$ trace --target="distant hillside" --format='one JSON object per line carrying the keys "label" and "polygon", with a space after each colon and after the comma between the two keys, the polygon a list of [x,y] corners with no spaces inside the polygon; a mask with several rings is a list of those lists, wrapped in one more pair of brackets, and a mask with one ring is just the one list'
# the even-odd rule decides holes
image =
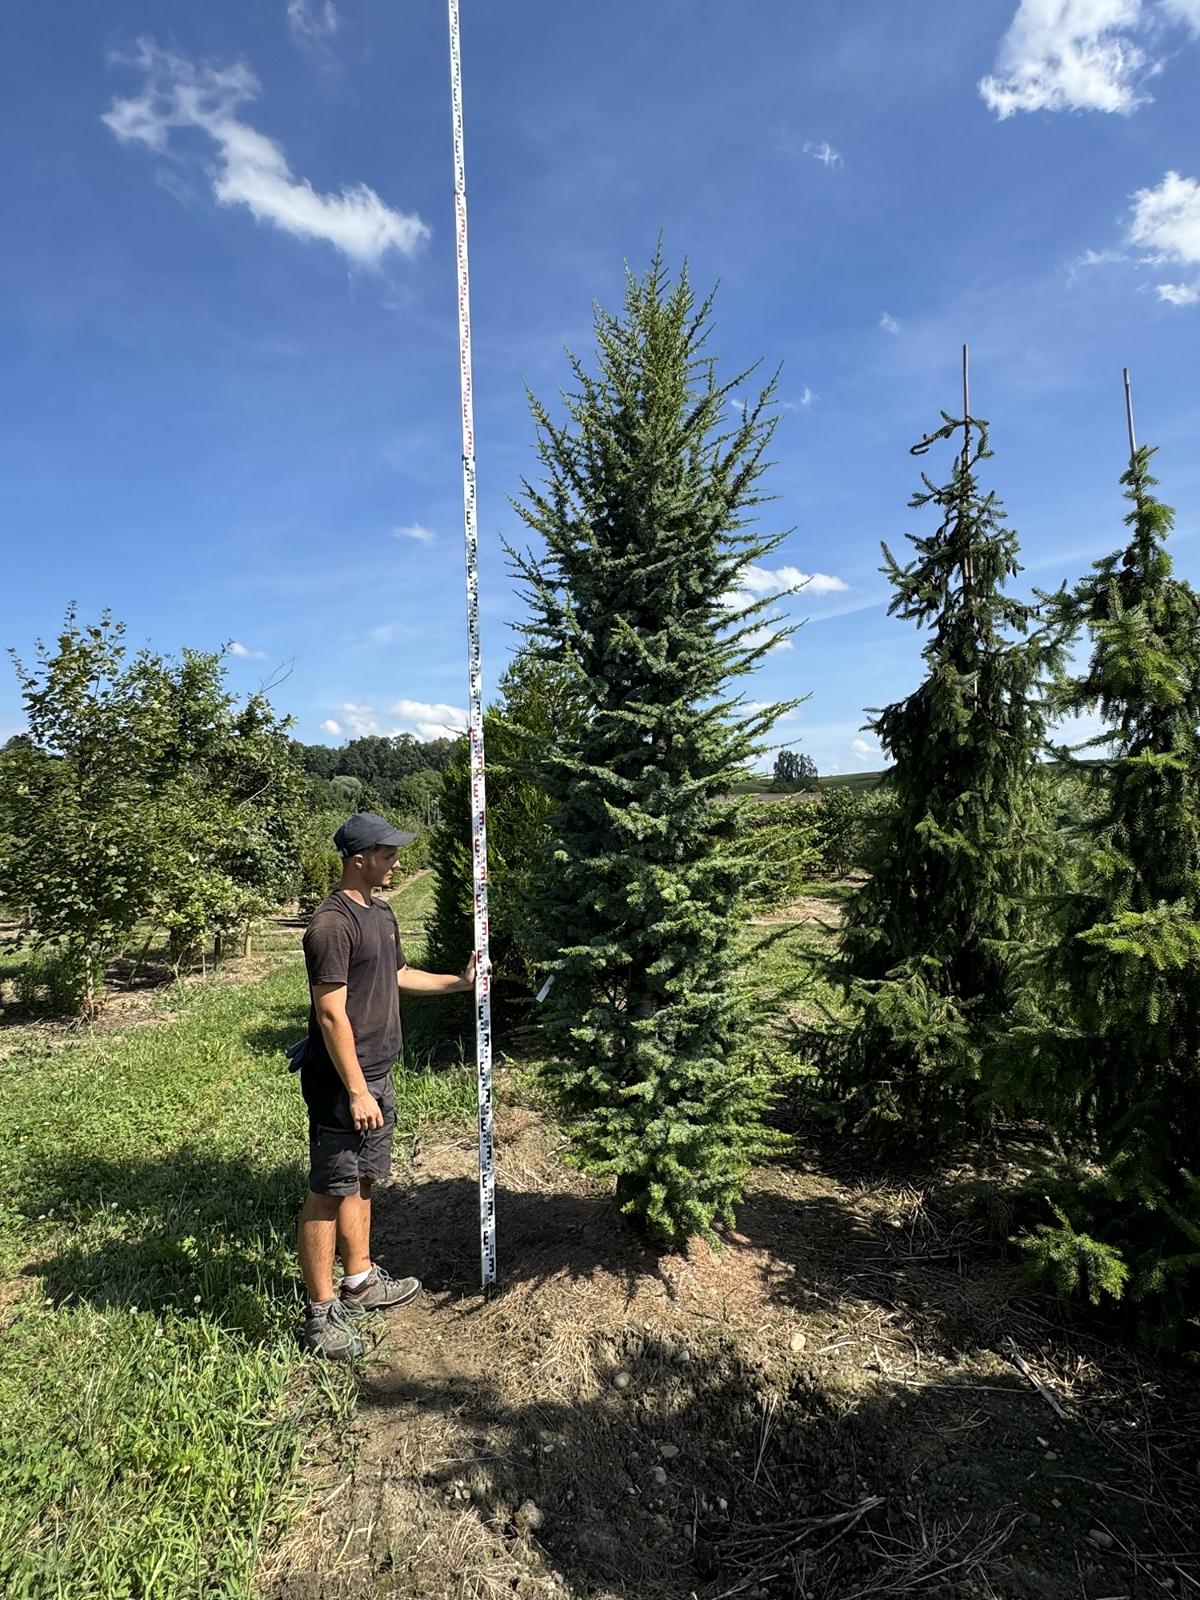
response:
{"label": "distant hillside", "polygon": [[[801,792],[801,785],[778,785],[768,773],[751,773],[731,787],[731,793],[741,796],[759,795],[768,798]],[[858,791],[868,791],[877,787],[882,777],[882,772],[837,774],[818,778],[817,789],[848,788]]]}
{"label": "distant hillside", "polygon": [[[797,785],[777,785],[769,773],[751,773],[733,786],[732,793],[742,796],[756,795],[765,798],[780,797],[800,791]],[[861,792],[868,792],[878,787],[884,775],[883,771],[835,774],[817,778],[817,790],[846,788]],[[1068,776],[1082,768],[1106,768],[1110,763],[1102,758],[1085,758],[1066,762],[1054,759],[1040,763],[1047,771]]]}
{"label": "distant hillside", "polygon": [[839,774],[818,778],[819,789],[849,788],[860,791],[868,791],[877,787],[884,775],[882,771]]}

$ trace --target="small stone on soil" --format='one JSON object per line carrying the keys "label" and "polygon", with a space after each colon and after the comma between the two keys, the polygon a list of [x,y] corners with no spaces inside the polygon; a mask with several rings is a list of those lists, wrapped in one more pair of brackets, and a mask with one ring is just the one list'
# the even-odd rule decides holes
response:
{"label": "small stone on soil", "polygon": [[531,1500],[527,1500],[522,1503],[517,1512],[515,1520],[519,1529],[530,1531],[535,1531],[541,1528],[544,1522],[544,1515],[540,1508]]}
{"label": "small stone on soil", "polygon": [[658,1466],[653,1469],[652,1474],[653,1481],[659,1485],[665,1485],[668,1481],[668,1476],[664,1468]]}
{"label": "small stone on soil", "polygon": [[804,1333],[797,1331],[792,1334],[790,1340],[790,1348],[792,1352],[797,1352],[801,1351],[806,1347],[807,1339]]}
{"label": "small stone on soil", "polygon": [[669,1443],[665,1443],[660,1446],[660,1454],[665,1459],[673,1459],[679,1455],[679,1447]]}
{"label": "small stone on soil", "polygon": [[627,1371],[621,1370],[614,1374],[612,1381],[612,1386],[619,1391],[624,1391],[628,1390],[632,1382],[632,1377]]}
{"label": "small stone on soil", "polygon": [[1088,1537],[1098,1548],[1107,1550],[1113,1546],[1113,1536],[1101,1529],[1094,1528],[1089,1531]]}

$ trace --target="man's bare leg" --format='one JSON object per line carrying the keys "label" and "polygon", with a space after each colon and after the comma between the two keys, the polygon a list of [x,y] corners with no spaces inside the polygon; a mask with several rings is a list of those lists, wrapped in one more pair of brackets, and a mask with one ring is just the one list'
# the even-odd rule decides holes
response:
{"label": "man's bare leg", "polygon": [[309,1191],[306,1195],[300,1215],[297,1232],[299,1260],[310,1302],[318,1305],[334,1299],[333,1273],[335,1245],[341,1232],[340,1218],[343,1207],[351,1202],[343,1198],[319,1194]]}
{"label": "man's bare leg", "polygon": [[359,1195],[344,1197],[338,1210],[336,1224],[336,1247],[346,1275],[352,1276],[369,1271],[371,1266],[370,1245],[372,1179],[359,1179]]}

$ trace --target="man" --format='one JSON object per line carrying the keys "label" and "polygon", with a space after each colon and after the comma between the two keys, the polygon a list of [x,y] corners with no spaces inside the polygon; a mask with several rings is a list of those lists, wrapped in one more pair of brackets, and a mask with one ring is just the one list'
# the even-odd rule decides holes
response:
{"label": "man", "polygon": [[[308,1034],[301,1065],[301,1085],[309,1115],[310,1177],[298,1227],[299,1258],[309,1300],[301,1341],[307,1350],[343,1361],[362,1354],[365,1345],[354,1322],[412,1301],[422,1287],[416,1278],[393,1279],[370,1255],[371,1197],[373,1181],[388,1176],[395,1112],[391,1070],[402,1043],[398,994],[445,994],[474,990],[475,956],[461,976],[436,975],[407,966],[394,913],[373,891],[389,882],[399,849],[414,839],[372,813],[355,813],[338,830],[333,840],[344,862],[339,887],[312,913],[303,942],[311,999]],[[344,1274],[336,1296],[333,1279],[335,1254],[340,1256]]]}

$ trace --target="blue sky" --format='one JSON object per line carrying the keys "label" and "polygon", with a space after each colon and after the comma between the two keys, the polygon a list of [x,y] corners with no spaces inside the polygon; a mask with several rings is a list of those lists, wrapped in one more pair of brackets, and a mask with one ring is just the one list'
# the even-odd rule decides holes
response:
{"label": "blue sky", "polygon": [[[731,366],[783,363],[781,416],[766,526],[794,529],[756,585],[765,593],[798,570],[816,579],[786,610],[808,624],[767,661],[748,692],[757,700],[812,695],[779,733],[830,772],[880,764],[861,728],[863,710],[907,692],[918,681],[920,637],[887,614],[878,543],[930,525],[905,508],[918,474],[907,447],[957,403],[960,343],[971,344],[974,409],[992,422],[992,471],[1036,585],[1072,579],[1121,538],[1122,365],[1132,367],[1140,438],[1157,444],[1162,493],[1180,511],[1174,551],[1180,572],[1200,582],[1200,0],[808,0],[808,4],[607,0],[606,5],[462,0],[486,678],[496,683],[518,613],[499,543],[521,533],[507,500],[535,465],[522,383],[549,398],[565,375],[563,344],[590,351],[592,302],[619,303],[624,262],[644,268],[661,230],[670,262],[687,255],[698,287],[720,280],[714,346]],[[445,5],[378,0],[62,0],[10,11],[0,67],[4,241],[0,259],[0,457],[7,541],[3,639],[27,658],[75,600],[86,620],[107,606],[128,624],[130,639],[166,651],[234,642],[229,681],[243,692],[291,662],[273,697],[305,740],[461,725],[466,692],[452,194]],[[22,724],[15,677],[0,677],[0,738]]]}

